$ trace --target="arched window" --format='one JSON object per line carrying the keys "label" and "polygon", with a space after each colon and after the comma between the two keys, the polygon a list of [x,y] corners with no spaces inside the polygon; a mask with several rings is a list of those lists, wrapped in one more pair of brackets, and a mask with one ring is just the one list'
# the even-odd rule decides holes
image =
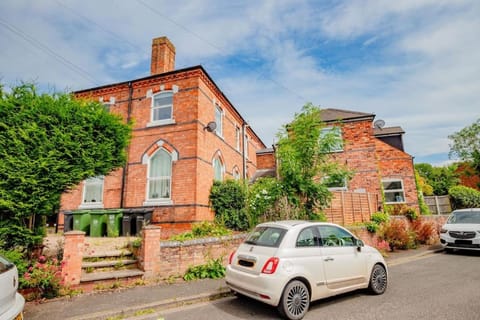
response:
{"label": "arched window", "polygon": [[148,171],[148,182],[147,201],[156,201],[169,200],[171,197],[171,186],[172,164],[172,158],[171,154],[161,147],[149,160]]}
{"label": "arched window", "polygon": [[232,174],[234,179],[237,180],[241,179],[240,178],[240,174],[239,169],[235,166],[233,169],[233,170]]}
{"label": "arched window", "polygon": [[219,157],[215,157],[213,161],[214,175],[214,179],[219,181],[223,181],[225,169],[224,170],[224,166],[220,158]]}

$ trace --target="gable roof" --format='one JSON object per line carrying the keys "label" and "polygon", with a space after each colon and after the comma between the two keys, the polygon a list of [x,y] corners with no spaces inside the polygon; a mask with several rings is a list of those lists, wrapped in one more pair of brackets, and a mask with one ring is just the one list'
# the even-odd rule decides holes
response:
{"label": "gable roof", "polygon": [[333,122],[338,121],[347,122],[367,120],[373,121],[375,114],[339,109],[329,108],[321,109],[321,120],[325,122]]}
{"label": "gable roof", "polygon": [[395,127],[376,128],[374,128],[374,136],[377,137],[394,136],[401,135],[402,135],[406,132],[399,126],[393,126]]}

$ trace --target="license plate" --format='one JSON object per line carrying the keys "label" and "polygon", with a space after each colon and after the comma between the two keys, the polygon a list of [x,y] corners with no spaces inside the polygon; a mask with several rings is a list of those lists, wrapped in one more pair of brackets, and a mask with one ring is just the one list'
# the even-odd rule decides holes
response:
{"label": "license plate", "polygon": [[467,245],[471,245],[472,243],[472,241],[470,240],[455,240],[455,244]]}

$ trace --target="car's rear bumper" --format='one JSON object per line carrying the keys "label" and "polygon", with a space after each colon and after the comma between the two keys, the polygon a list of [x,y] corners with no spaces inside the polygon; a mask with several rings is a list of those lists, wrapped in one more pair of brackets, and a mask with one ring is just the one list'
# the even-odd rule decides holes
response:
{"label": "car's rear bumper", "polygon": [[241,294],[271,305],[277,306],[280,300],[283,288],[283,283],[279,278],[274,275],[264,275],[266,274],[255,275],[249,274],[235,269],[230,266],[227,266],[226,284],[232,290]]}

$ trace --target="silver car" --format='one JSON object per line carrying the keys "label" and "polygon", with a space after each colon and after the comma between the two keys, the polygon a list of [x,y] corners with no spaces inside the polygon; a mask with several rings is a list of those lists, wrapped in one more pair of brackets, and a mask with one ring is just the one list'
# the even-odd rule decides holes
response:
{"label": "silver car", "polygon": [[446,252],[450,252],[455,249],[468,250],[480,250],[480,208],[472,208],[470,209],[462,209],[453,211],[446,222],[441,229],[440,234],[440,240]]}
{"label": "silver car", "polygon": [[387,265],[381,254],[375,249],[366,245],[344,228],[335,224],[303,221],[282,221],[259,224],[254,230],[229,258],[226,274],[226,282],[230,289],[238,293],[277,307],[281,315],[288,319],[302,319],[308,310],[310,302],[357,289],[368,288],[375,294],[381,294],[386,291],[388,279]]}
{"label": "silver car", "polygon": [[18,286],[18,271],[14,264],[5,259],[4,257],[0,256],[0,320],[18,320],[23,319],[23,310],[25,301],[22,295],[17,292]]}

